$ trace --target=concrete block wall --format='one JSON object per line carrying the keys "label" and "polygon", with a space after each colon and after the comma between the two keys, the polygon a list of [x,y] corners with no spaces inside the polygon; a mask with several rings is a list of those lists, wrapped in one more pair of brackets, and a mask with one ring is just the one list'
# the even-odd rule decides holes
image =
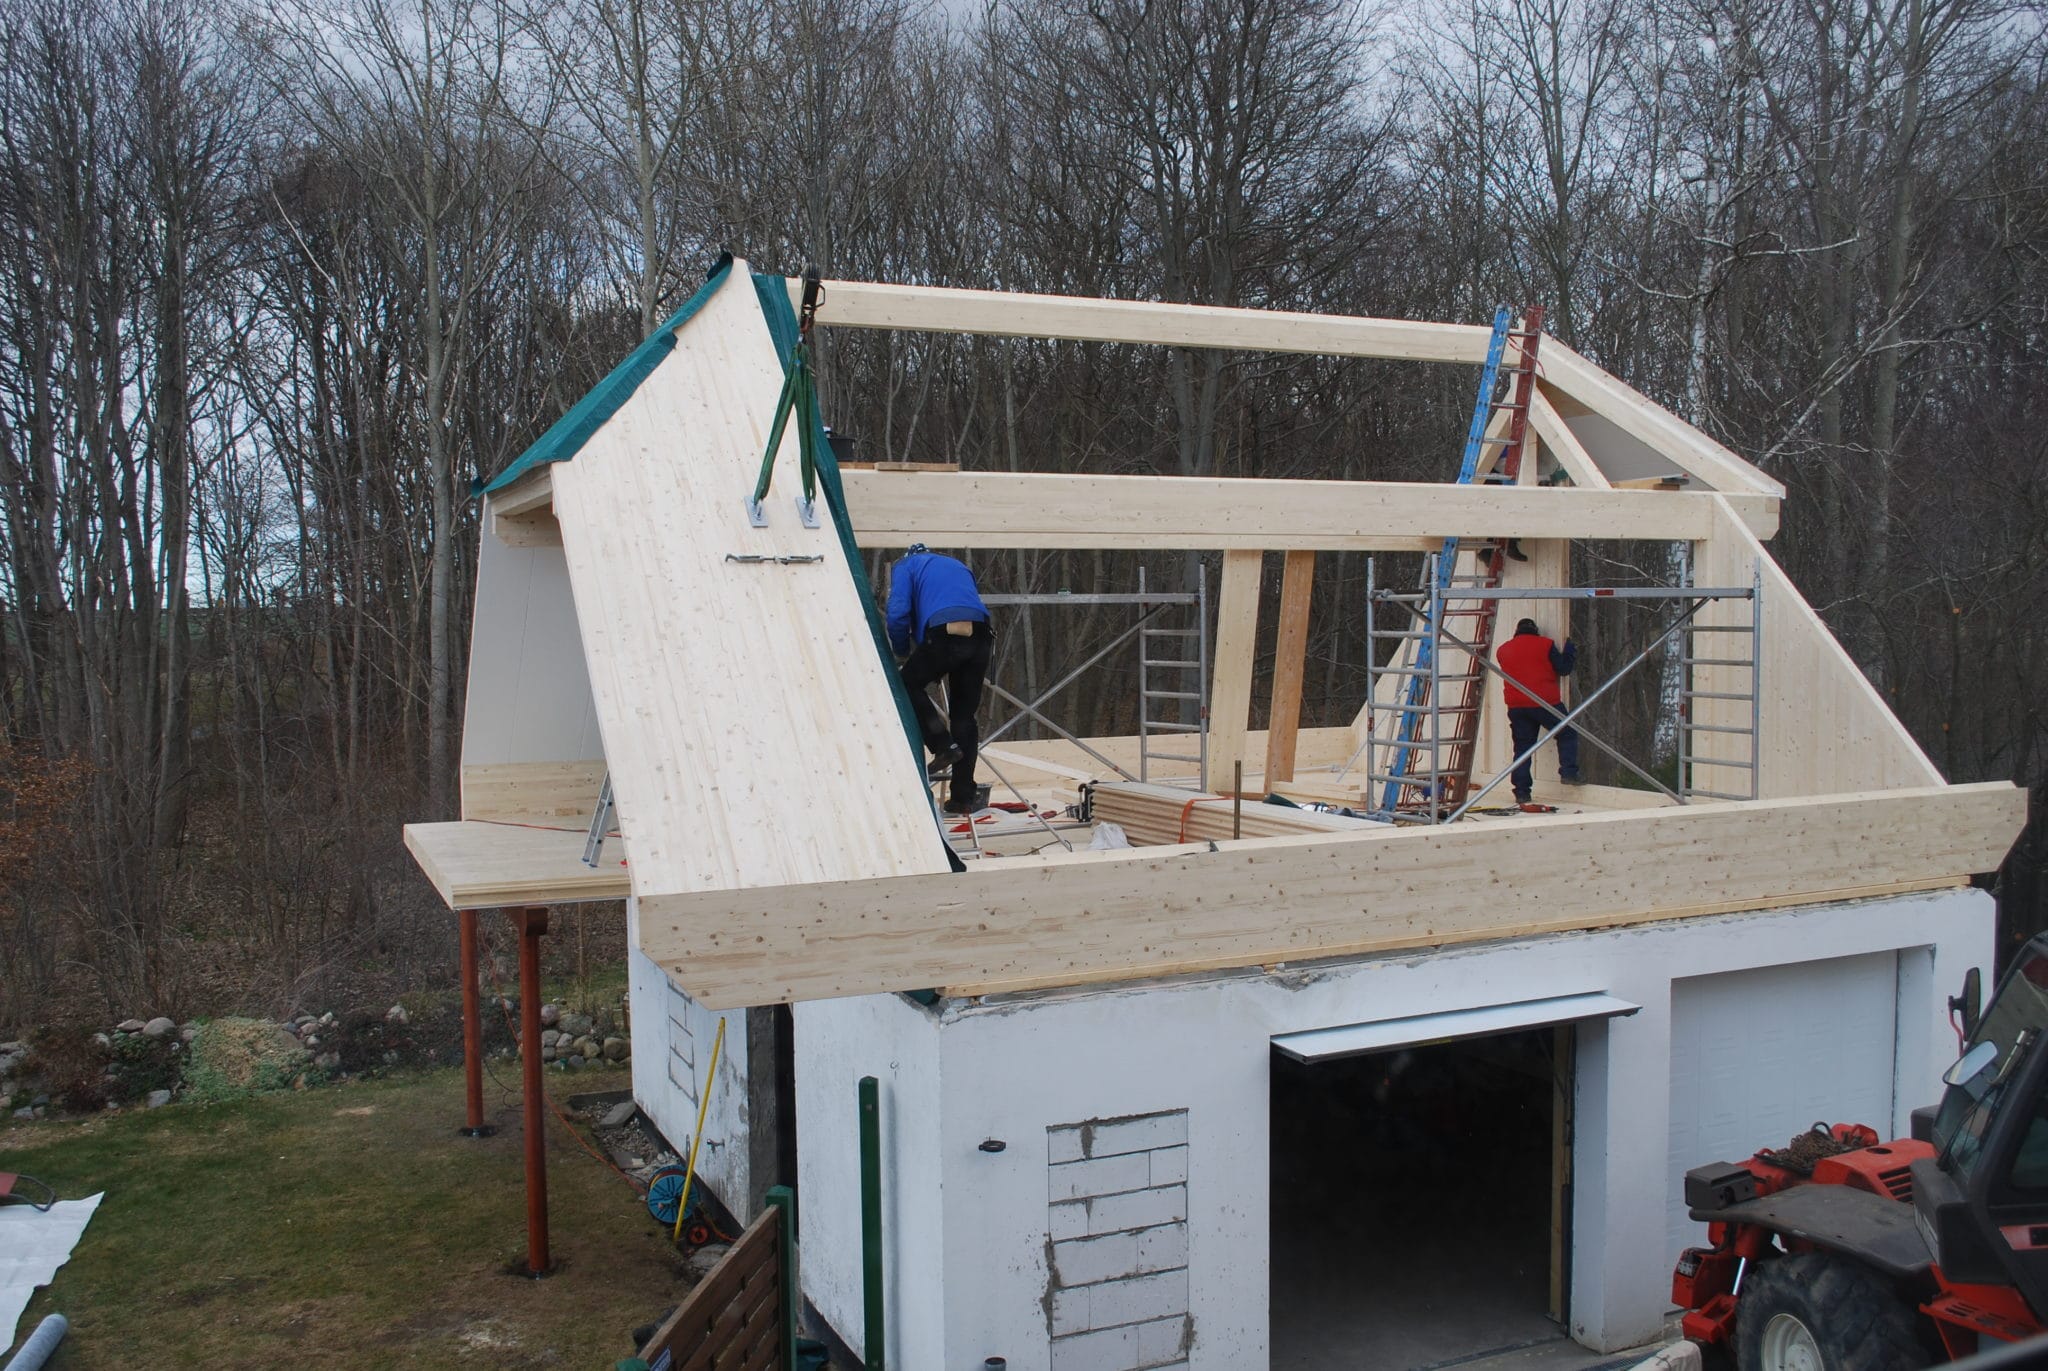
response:
{"label": "concrete block wall", "polygon": [[[1684,1168],[1701,1160],[1669,1098],[1695,993],[1710,994],[1718,1033],[1746,1002],[1704,979],[1734,974],[1734,988],[1771,989],[1759,968],[1800,968],[1845,987],[1844,959],[1877,956],[1897,970],[1855,994],[1887,1003],[1892,1017],[1890,1127],[1902,1132],[1911,1106],[1933,1099],[1955,1043],[1936,1005],[1992,952],[1993,904],[1981,891],[1948,890],[1851,903],[1689,920],[1288,968],[920,1006],[894,995],[796,1005],[804,1290],[838,1332],[858,1347],[860,1262],[854,1083],[866,1073],[883,1080],[884,1226],[892,1363],[909,1371],[969,1371],[995,1355],[1034,1371],[1187,1366],[1192,1371],[1264,1365],[1269,1347],[1270,1040],[1277,1034],[1601,990],[1641,1006],[1634,1016],[1579,1028],[1570,1329],[1576,1339],[1601,1351],[1630,1347],[1661,1330],[1674,1257],[1666,1214]],[[1839,1067],[1836,1038],[1801,1027],[1792,1036],[1821,1080]],[[1785,1135],[1815,1117],[1803,1091]],[[1781,1123],[1750,1120],[1737,1131],[1769,1139]]]}
{"label": "concrete block wall", "polygon": [[1048,1300],[1052,1371],[1144,1371],[1185,1366],[1189,1342],[1188,1117],[1185,1109],[1048,1127],[1048,1239],[1052,1256]]}
{"label": "concrete block wall", "polygon": [[750,1054],[746,1010],[726,1011],[727,1030],[715,1081],[708,1081],[711,1050],[721,1014],[704,1008],[673,985],[658,966],[632,946],[628,958],[629,993],[631,997],[632,1087],[636,1103],[673,1146],[686,1151],[696,1126],[700,1094],[709,1084],[712,1098],[697,1166],[711,1192],[744,1224],[757,1215],[763,1183],[756,1177],[752,1159],[753,1121],[750,1094],[757,1083]]}

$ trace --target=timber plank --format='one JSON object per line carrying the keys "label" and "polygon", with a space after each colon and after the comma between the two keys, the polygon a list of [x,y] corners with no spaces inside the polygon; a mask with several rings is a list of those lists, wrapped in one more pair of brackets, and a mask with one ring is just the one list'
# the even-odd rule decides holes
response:
{"label": "timber plank", "polygon": [[[1444,484],[1160,476],[966,472],[907,474],[843,472],[849,514],[862,547],[900,547],[918,541],[945,548],[1068,548],[1431,551],[1446,537],[1694,540],[1709,536],[1713,525],[1712,493]],[[1745,509],[1775,502],[1741,494],[1735,500]]]}
{"label": "timber plank", "polygon": [[962,874],[642,899],[641,947],[695,998],[713,1008],[957,984],[1111,980],[1547,932],[1848,897],[1871,888],[1945,884],[1999,865],[2025,819],[2025,794],[2009,784],[1983,784],[1540,818],[1525,816],[1450,826],[1099,854],[1108,860],[977,867]]}
{"label": "timber plank", "polygon": [[830,280],[816,318],[820,325],[1203,347],[1478,364],[1484,360],[1491,329],[1478,326],[1182,304]]}
{"label": "timber plank", "polygon": [[1315,563],[1314,551],[1290,551],[1284,556],[1281,600],[1278,618],[1265,769],[1268,783],[1292,780],[1294,774]]}
{"label": "timber plank", "polygon": [[1220,584],[1209,697],[1208,757],[1210,778],[1220,785],[1229,785],[1236,764],[1245,762],[1263,558],[1260,551],[1237,550],[1225,552]]}
{"label": "timber plank", "polygon": [[593,870],[581,861],[588,830],[584,827],[538,828],[530,825],[471,820],[405,825],[405,846],[450,909],[477,909],[622,899],[633,893],[624,845],[616,835],[605,844],[601,866]]}
{"label": "timber plank", "polygon": [[[828,283],[817,322],[832,326],[914,330],[1478,364],[1483,361],[1491,330],[1480,326],[1192,305],[835,281]],[[1718,490],[1783,497],[1784,487],[1723,446],[1552,337],[1540,349],[1542,379],[1592,411],[1611,420]]]}

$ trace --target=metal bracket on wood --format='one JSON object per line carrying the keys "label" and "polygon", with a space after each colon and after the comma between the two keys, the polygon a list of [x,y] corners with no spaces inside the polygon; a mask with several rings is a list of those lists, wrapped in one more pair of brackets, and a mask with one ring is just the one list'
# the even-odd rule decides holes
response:
{"label": "metal bracket on wood", "polygon": [[582,860],[586,866],[593,868],[598,866],[606,832],[609,827],[614,808],[612,785],[608,770],[603,779],[597,801],[591,818]]}
{"label": "metal bracket on wood", "polygon": [[751,527],[764,528],[768,526],[767,515],[762,501],[750,496],[742,497]]}
{"label": "metal bracket on wood", "polygon": [[794,497],[795,506],[801,525],[807,529],[818,529],[820,525],[814,499],[802,496]]}

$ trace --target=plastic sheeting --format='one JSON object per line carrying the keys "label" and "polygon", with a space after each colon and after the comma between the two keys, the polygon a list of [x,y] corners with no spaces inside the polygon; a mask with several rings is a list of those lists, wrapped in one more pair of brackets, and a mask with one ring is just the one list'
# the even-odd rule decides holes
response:
{"label": "plastic sheeting", "polygon": [[104,1196],[102,1192],[81,1200],[56,1202],[47,1212],[22,1204],[0,1204],[0,1327],[7,1331],[0,1347],[12,1346],[20,1318],[36,1288],[50,1283],[58,1269],[67,1261]]}

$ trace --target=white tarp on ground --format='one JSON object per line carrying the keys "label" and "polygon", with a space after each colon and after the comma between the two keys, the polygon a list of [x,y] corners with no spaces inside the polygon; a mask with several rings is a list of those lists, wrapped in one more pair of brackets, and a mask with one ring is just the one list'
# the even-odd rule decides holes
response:
{"label": "white tarp on ground", "polygon": [[56,1202],[46,1213],[24,1204],[0,1204],[0,1328],[5,1330],[0,1349],[12,1346],[20,1317],[35,1289],[50,1282],[59,1268],[67,1261],[104,1194],[96,1194],[86,1199]]}

